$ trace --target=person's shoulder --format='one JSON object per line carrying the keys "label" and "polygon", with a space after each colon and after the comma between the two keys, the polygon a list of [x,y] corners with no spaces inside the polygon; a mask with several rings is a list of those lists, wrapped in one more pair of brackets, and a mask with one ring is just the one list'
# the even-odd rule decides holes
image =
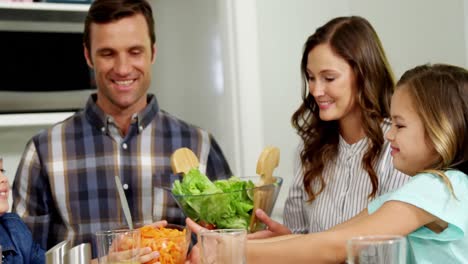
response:
{"label": "person's shoulder", "polygon": [[18,226],[22,227],[26,227],[26,225],[18,214],[11,212],[9,213],[5,213],[1,218],[3,223],[10,228],[13,226],[18,227]]}
{"label": "person's shoulder", "polygon": [[453,185],[460,188],[465,188],[467,191],[468,189],[468,175],[463,172],[459,170],[451,170],[453,169],[445,171],[445,174]]}
{"label": "person's shoulder", "polygon": [[459,170],[454,169],[450,169],[450,170],[445,171],[445,174],[450,178],[454,177],[455,178],[460,178],[466,180],[468,180],[468,175],[463,172]]}
{"label": "person's shoulder", "polygon": [[192,131],[203,132],[208,132],[202,128],[199,127],[179,118],[172,114],[166,111],[161,109],[159,113],[160,118],[163,120],[163,124],[166,123],[170,125],[164,129]]}
{"label": "person's shoulder", "polygon": [[[410,182],[417,186],[423,186],[428,190],[433,187],[440,188],[441,185],[444,188],[446,188],[447,184],[443,177],[434,172],[423,172],[417,174],[410,179]],[[446,178],[448,180],[455,191],[455,193],[463,193],[468,192],[468,175],[458,170],[448,170],[444,171],[441,171]]]}
{"label": "person's shoulder", "polygon": [[55,123],[48,127],[41,130],[34,135],[32,139],[41,141],[48,140],[49,136],[52,132],[62,128],[63,127],[70,127],[78,121],[79,123],[84,117],[84,115],[82,111],[75,113],[61,121]]}
{"label": "person's shoulder", "polygon": [[2,219],[7,220],[21,220],[21,219],[18,214],[11,212],[9,212],[2,215]]}
{"label": "person's shoulder", "polygon": [[[445,171],[440,171],[450,180],[464,181],[468,182],[468,175],[467,175],[461,171],[453,169],[450,169]],[[419,179],[440,179],[440,177],[437,173],[429,171],[430,172],[422,172],[417,174],[412,178]]]}

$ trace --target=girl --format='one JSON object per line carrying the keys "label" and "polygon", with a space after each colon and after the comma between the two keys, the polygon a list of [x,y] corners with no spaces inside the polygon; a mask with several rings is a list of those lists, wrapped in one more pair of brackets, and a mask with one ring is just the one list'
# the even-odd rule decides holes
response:
{"label": "girl", "polygon": [[33,241],[31,233],[27,227],[17,214],[11,213],[6,213],[9,209],[8,196],[10,189],[8,178],[4,175],[3,160],[0,156],[0,244],[2,247],[2,260],[4,264],[15,263],[21,264],[24,263],[40,264],[45,263],[45,251],[39,247],[40,246]]}
{"label": "girl", "polygon": [[[340,263],[346,260],[346,241],[352,237],[366,235],[402,235],[407,236],[411,252],[410,263],[468,263],[466,251],[468,247],[468,94],[468,70],[448,65],[423,65],[408,71],[403,75],[392,98],[391,108],[392,128],[386,135],[391,144],[391,152],[394,164],[397,169],[411,176],[411,180],[399,189],[381,196],[371,202],[366,210],[350,220],[324,232],[314,234],[281,236],[267,239],[249,240],[247,252],[248,263]],[[200,229],[189,218],[187,222],[195,232]]]}
{"label": "girl", "polygon": [[292,121],[302,140],[299,168],[285,204],[284,223],[288,228],[274,222],[261,212],[257,216],[269,226],[268,230],[249,236],[255,238],[281,234],[318,232],[326,230],[353,217],[367,207],[369,200],[394,189],[405,183],[410,178],[393,168],[390,153],[390,144],[384,141],[384,135],[390,128],[389,114],[390,102],[394,87],[394,79],[379,38],[370,23],[362,17],[337,17],[316,30],[305,43],[301,64],[301,69],[303,80],[303,103],[293,116]]}

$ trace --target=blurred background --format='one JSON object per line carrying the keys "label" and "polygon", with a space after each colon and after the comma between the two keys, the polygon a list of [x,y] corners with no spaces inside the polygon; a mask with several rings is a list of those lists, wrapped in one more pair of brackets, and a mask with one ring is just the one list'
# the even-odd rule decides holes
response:
{"label": "blurred background", "polygon": [[[156,94],[162,108],[183,119],[207,130],[213,134],[222,148],[236,176],[255,176],[256,162],[263,148],[269,145],[278,146],[281,151],[280,164],[274,174],[284,178],[284,185],[272,217],[281,221],[284,201],[293,177],[294,165],[299,139],[291,126],[290,117],[301,102],[301,84],[299,67],[303,43],[317,28],[335,16],[360,15],[370,21],[380,37],[397,78],[406,70],[418,64],[442,62],[468,67],[468,0],[441,1],[437,0],[288,0],[151,0],[155,15],[158,53],[153,70],[153,80],[150,91]],[[49,113],[22,114],[14,112],[0,115],[0,151],[7,174],[12,182],[23,150],[30,137],[64,116],[53,116]],[[12,7],[3,1],[0,5],[0,30],[22,30],[82,32],[83,24],[80,20],[87,11],[85,4],[73,11],[73,19],[67,19],[68,13],[63,11],[52,11],[56,16],[47,15],[32,19],[30,15],[11,17]],[[20,97],[17,104],[24,104]]]}

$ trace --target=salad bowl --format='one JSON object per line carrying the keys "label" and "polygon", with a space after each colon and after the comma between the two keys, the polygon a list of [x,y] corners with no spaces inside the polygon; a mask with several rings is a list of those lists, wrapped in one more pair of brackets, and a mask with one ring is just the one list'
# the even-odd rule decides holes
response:
{"label": "salad bowl", "polygon": [[[259,186],[260,176],[244,177],[238,177],[234,176],[226,180],[219,180],[212,182],[204,175],[197,170],[193,170],[183,177],[182,181],[176,181],[170,191],[173,197],[186,216],[208,229],[245,229],[249,232],[254,232],[266,228],[263,224],[252,218],[254,207],[254,200],[255,194],[260,192],[268,198],[267,202],[263,202],[259,208],[263,210],[266,214],[270,216],[272,212],[283,182],[282,177],[275,177],[276,182]],[[250,221],[255,221],[258,223],[252,226]]]}

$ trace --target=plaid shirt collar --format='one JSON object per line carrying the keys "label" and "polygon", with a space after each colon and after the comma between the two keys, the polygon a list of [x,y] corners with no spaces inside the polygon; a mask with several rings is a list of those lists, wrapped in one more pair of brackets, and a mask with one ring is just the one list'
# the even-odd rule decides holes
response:
{"label": "plaid shirt collar", "polygon": [[[104,112],[96,103],[97,99],[97,94],[93,93],[89,97],[84,110],[86,117],[92,125],[99,129],[103,131],[108,130],[108,126],[114,123],[113,118],[109,115]],[[138,113],[135,113],[132,117],[132,123],[137,121],[138,125],[138,132],[141,133],[146,127],[154,118],[158,113],[160,109],[156,97],[152,94],[147,94],[147,106],[143,110]]]}

